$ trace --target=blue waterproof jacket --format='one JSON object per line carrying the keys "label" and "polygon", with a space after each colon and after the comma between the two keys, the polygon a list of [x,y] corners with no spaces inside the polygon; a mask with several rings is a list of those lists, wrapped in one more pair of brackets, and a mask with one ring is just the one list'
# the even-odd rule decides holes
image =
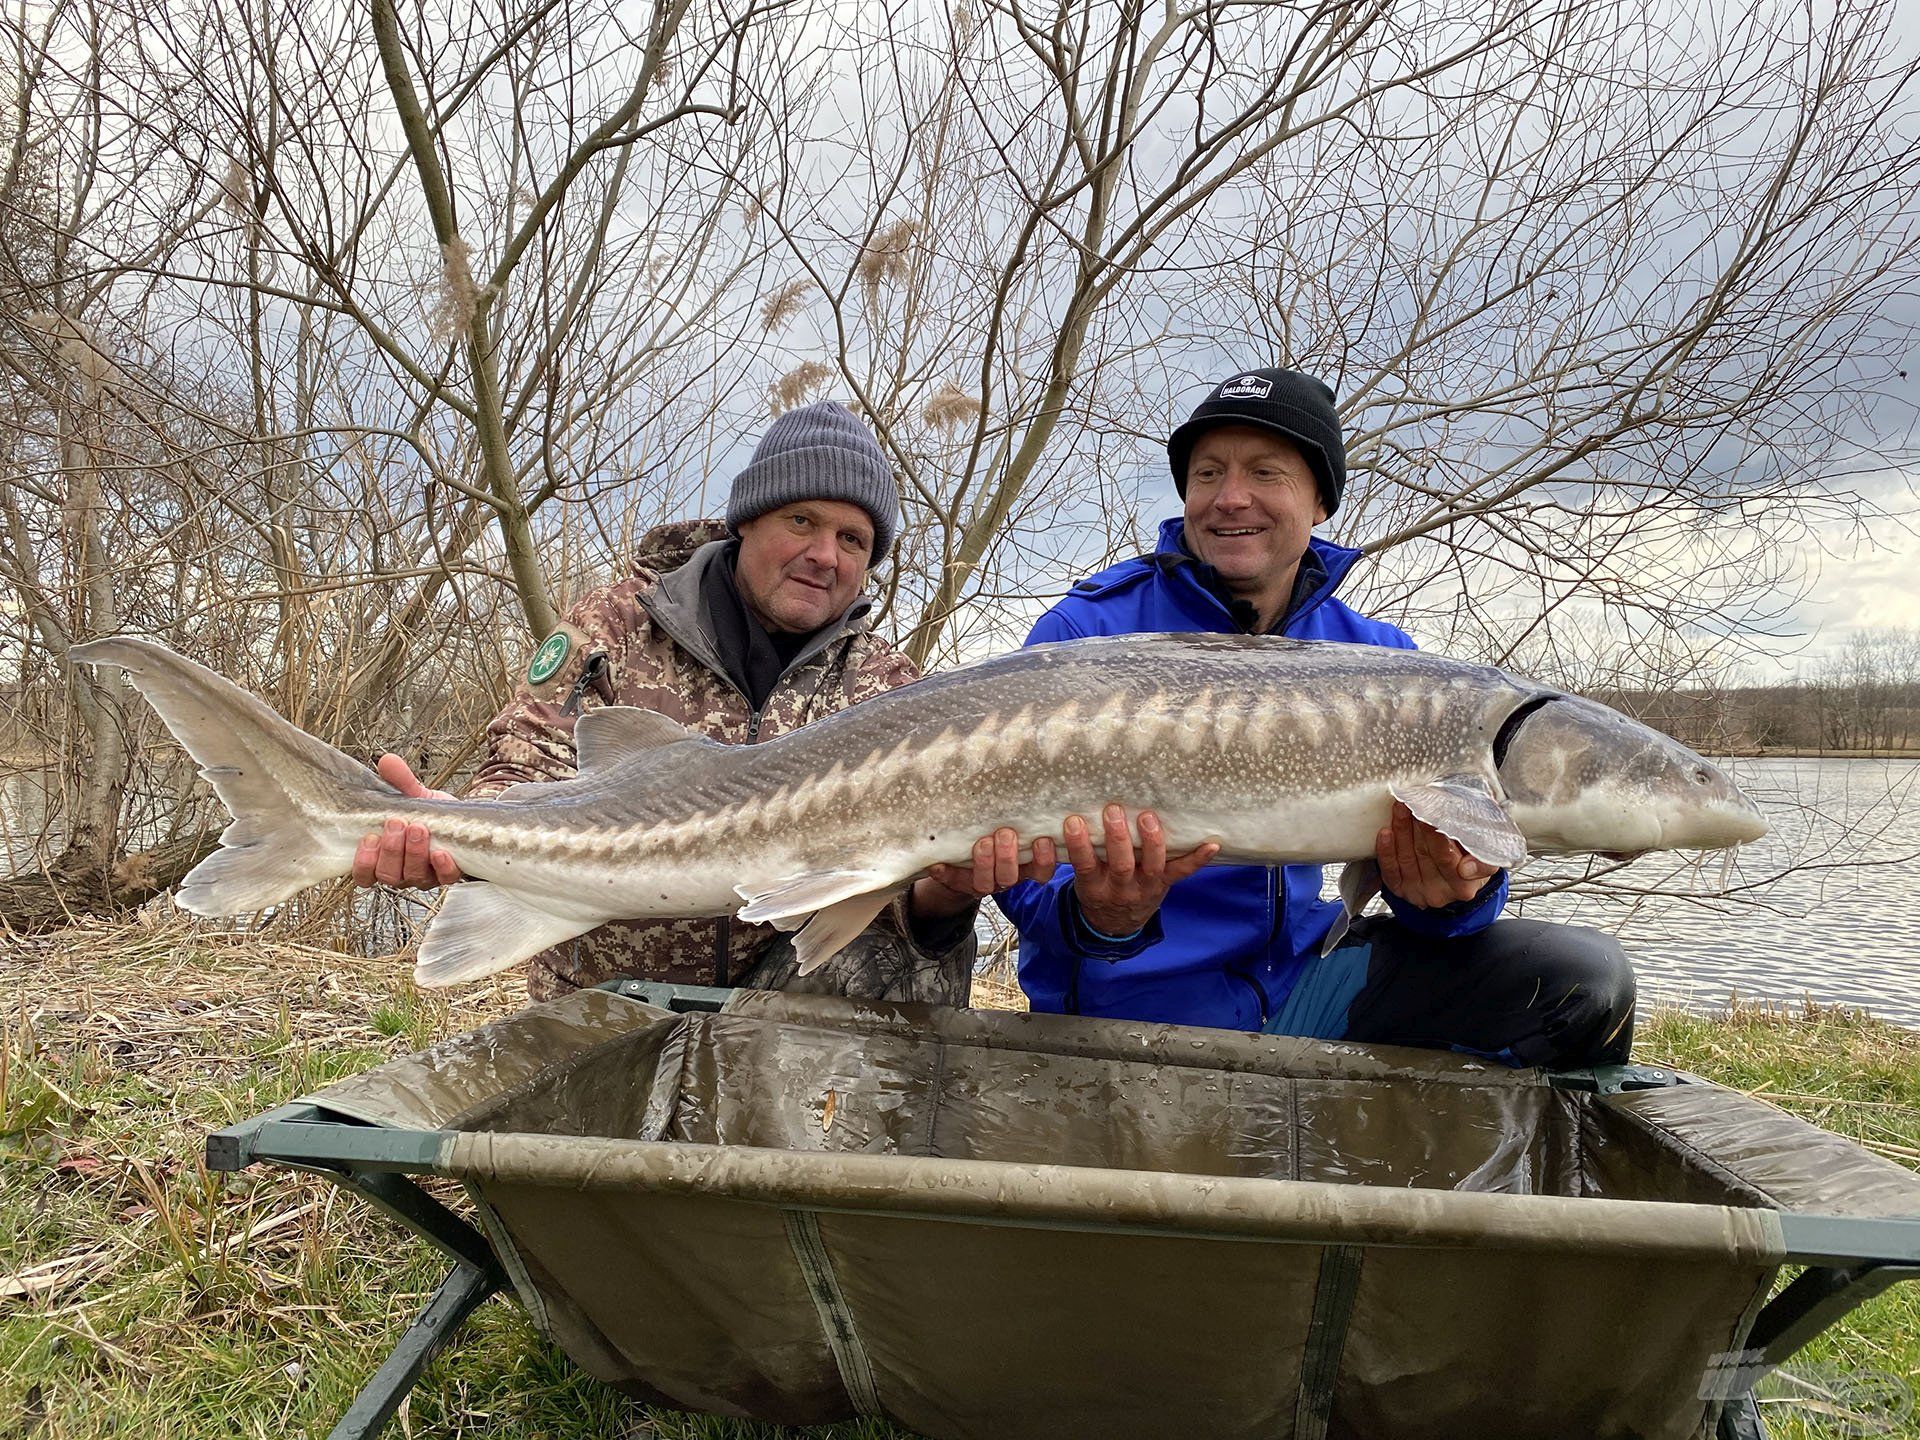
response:
{"label": "blue waterproof jacket", "polygon": [[[1159,912],[1137,936],[1111,941],[1088,928],[1073,897],[1071,867],[1062,865],[1046,886],[1022,881],[997,900],[1020,933],[1019,979],[1035,1010],[1259,1030],[1279,1010],[1307,967],[1313,964],[1340,907],[1321,900],[1322,867],[1210,866],[1171,888]],[[1123,562],[1085,580],[1038,620],[1028,644],[1091,636],[1159,632],[1238,633],[1240,628],[1205,570],[1183,547],[1183,519],[1163,523],[1157,553]],[[1415,648],[1407,634],[1390,625],[1366,618],[1333,597],[1360,553],[1315,537],[1280,632],[1290,637]],[[1388,894],[1385,898],[1401,922],[1422,933],[1447,937],[1471,933],[1491,924],[1505,903],[1508,879],[1503,871],[1474,900],[1437,910],[1422,910]]]}

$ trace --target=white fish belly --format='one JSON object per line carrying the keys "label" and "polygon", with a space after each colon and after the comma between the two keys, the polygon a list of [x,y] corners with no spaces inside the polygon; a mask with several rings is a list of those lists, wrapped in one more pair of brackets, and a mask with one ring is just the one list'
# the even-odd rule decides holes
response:
{"label": "white fish belly", "polygon": [[[1168,807],[1155,809],[1163,824],[1169,854],[1181,854],[1211,840],[1221,843],[1221,862],[1275,864],[1354,859],[1374,854],[1374,835],[1389,821],[1391,798],[1384,784],[1280,798],[1270,804]],[[835,850],[844,857],[844,868],[877,870],[902,880],[936,863],[965,863],[977,838],[1003,825],[1013,827],[1022,839],[1021,860],[1031,859],[1033,839],[1052,836],[1061,862],[1066,859],[1063,813],[1026,802],[996,810],[981,809],[961,820],[934,820],[924,827],[907,830],[899,817],[875,817],[843,827]],[[1083,814],[1099,852],[1104,831],[1100,807]],[[1138,844],[1137,811],[1129,805],[1129,831]],[[827,856],[818,851],[802,868],[821,868]]]}

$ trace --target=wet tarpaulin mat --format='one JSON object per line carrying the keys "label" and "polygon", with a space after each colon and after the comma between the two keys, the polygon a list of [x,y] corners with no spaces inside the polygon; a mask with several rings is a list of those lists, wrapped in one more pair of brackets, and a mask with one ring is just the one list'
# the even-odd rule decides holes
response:
{"label": "wet tarpaulin mat", "polygon": [[[1634,1069],[1555,1077],[1452,1055],[1080,1018],[885,1005],[763,992],[712,992],[717,1009],[675,1009],[664,988],[582,992],[373,1070],[213,1139],[212,1161],[317,1164],[448,1249],[461,1263],[340,1434],[368,1434],[459,1319],[494,1284],[509,1283],[542,1330],[590,1374],[643,1400],[794,1425],[874,1414],[930,1436],[1504,1437],[1758,1435],[1751,1381],[1866,1295],[1920,1270],[1920,1177],[1760,1102],[1675,1074]],[[464,1180],[487,1240],[403,1179],[410,1172]],[[1785,1262],[1812,1267],[1767,1304]]]}

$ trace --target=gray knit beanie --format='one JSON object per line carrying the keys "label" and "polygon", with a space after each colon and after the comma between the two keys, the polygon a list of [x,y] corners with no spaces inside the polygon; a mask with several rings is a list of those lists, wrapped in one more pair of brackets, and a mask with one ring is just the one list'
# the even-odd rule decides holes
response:
{"label": "gray knit beanie", "polygon": [[742,524],[782,506],[806,500],[838,500],[857,505],[869,515],[874,525],[874,545],[869,564],[877,565],[889,550],[899,526],[899,493],[886,456],[864,424],[843,405],[825,400],[783,413],[770,424],[756,447],[751,463],[735,478],[726,510],[727,529],[736,533]]}

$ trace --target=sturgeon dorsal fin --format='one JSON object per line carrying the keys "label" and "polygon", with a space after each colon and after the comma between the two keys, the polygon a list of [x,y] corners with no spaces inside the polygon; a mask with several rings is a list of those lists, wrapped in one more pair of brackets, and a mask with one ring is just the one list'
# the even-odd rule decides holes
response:
{"label": "sturgeon dorsal fin", "polygon": [[588,711],[577,719],[574,732],[578,773],[584,776],[645,754],[688,742],[702,746],[715,744],[658,712],[639,707],[609,706]]}
{"label": "sturgeon dorsal fin", "polygon": [[1392,797],[1405,804],[1415,817],[1452,839],[1476,859],[1505,869],[1518,865],[1527,855],[1527,841],[1483,777],[1458,773],[1420,784],[1395,783],[1389,787]]}

